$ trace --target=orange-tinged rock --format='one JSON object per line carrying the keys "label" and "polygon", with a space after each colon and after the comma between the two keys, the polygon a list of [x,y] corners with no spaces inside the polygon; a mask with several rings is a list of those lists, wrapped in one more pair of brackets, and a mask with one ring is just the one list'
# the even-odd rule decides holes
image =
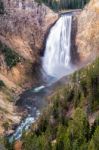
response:
{"label": "orange-tinged rock", "polygon": [[[4,112],[5,114],[6,121],[11,121],[11,123],[18,123],[20,119],[17,115],[16,111],[16,107],[14,107],[13,102],[14,102],[19,98],[18,95],[19,95],[25,90],[30,87],[34,84],[38,82],[38,79],[36,79],[35,70],[33,73],[33,71],[37,65],[38,66],[37,62],[39,62],[39,55],[44,46],[44,40],[46,36],[48,31],[53,24],[57,19],[58,15],[52,11],[46,6],[43,4],[41,5],[32,0],[19,1],[15,0],[3,0],[6,13],[4,15],[0,15],[0,42],[7,46],[10,50],[9,55],[15,51],[21,60],[16,65],[11,68],[9,66],[6,59],[5,60],[5,56],[4,52],[1,52],[2,48],[0,46],[0,80],[2,80],[6,86],[3,91],[3,97],[1,93],[0,94],[0,114]],[[1,127],[1,123],[4,122],[2,118],[1,120],[0,125],[0,134],[3,130]],[[11,103],[11,111],[8,111],[9,107]],[[9,105],[7,105],[7,100],[9,103]],[[18,147],[19,143],[15,145]],[[13,101],[12,103],[10,102]]]}
{"label": "orange-tinged rock", "polygon": [[95,58],[95,57],[99,55],[99,1],[97,0],[91,0],[90,2],[81,13],[78,17],[77,22],[77,31],[76,38],[77,52],[79,53],[80,59],[80,60],[84,61],[85,60],[90,59],[90,60]]}
{"label": "orange-tinged rock", "polygon": [[22,142],[20,141],[16,141],[14,146],[14,150],[22,150]]}

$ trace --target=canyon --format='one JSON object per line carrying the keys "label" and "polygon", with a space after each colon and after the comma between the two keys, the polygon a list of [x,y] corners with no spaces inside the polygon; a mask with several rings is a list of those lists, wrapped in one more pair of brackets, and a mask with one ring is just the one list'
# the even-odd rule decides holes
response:
{"label": "canyon", "polygon": [[[21,120],[19,114],[16,114],[14,103],[19,98],[18,96],[25,90],[29,88],[38,82],[37,74],[39,71],[40,52],[41,54],[44,47],[44,41],[48,33],[49,29],[58,18],[58,15],[56,14],[43,4],[41,5],[35,2],[31,5],[32,1],[26,1],[24,5],[26,6],[25,10],[22,6],[22,2],[20,0],[19,5],[17,5],[17,1],[11,1],[9,4],[9,1],[4,1],[4,3],[5,13],[0,15],[0,43],[2,43],[2,45],[6,45],[7,48],[10,48],[10,51],[15,52],[15,53],[20,59],[20,61],[14,66],[10,68],[7,64],[4,53],[2,53],[2,51],[3,47],[1,45],[0,50],[0,81],[4,81],[5,87],[0,90],[0,105],[1,117],[2,119],[2,115],[4,119],[0,120],[2,128],[2,123],[9,121],[7,122],[13,123],[11,122],[17,123]],[[0,133],[4,132],[1,127]],[[8,107],[6,107],[7,105],[8,103]],[[3,112],[6,111],[6,113]]]}
{"label": "canyon", "polygon": [[[0,116],[3,120],[0,120],[0,127],[1,125],[0,133],[3,134],[4,130],[3,124],[7,122],[14,123],[19,123],[20,121],[21,115],[18,114],[16,110],[15,102],[19,99],[19,95],[24,91],[32,86],[38,82],[39,76],[37,79],[37,75],[39,71],[40,63],[40,55],[44,54],[45,43],[50,29],[55,23],[59,19],[59,15],[51,10],[43,4],[41,5],[37,3],[30,0],[25,1],[24,4],[20,0],[18,4],[15,0],[10,1],[4,0],[5,13],[0,15],[0,42],[5,45],[13,51],[19,56],[20,60],[16,65],[10,68],[7,64],[5,60],[5,56],[2,52],[2,47],[0,47],[0,80],[4,81],[5,87],[1,88],[0,95]],[[79,63],[90,62],[94,59],[99,55],[99,44],[98,46],[99,40],[99,4],[98,0],[91,0],[89,4],[81,11],[73,16],[72,31],[72,43],[71,47],[72,55],[75,56],[73,62]]]}

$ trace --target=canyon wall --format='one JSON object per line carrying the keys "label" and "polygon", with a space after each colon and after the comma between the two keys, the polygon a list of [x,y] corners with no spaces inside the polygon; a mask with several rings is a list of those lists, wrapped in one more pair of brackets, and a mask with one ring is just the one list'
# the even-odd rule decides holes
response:
{"label": "canyon wall", "polygon": [[[17,99],[17,95],[21,93],[25,88],[29,87],[35,83],[36,83],[35,72],[35,66],[39,65],[39,57],[44,47],[44,42],[50,28],[55,22],[58,18],[58,15],[52,11],[46,6],[43,4],[39,4],[31,0],[24,0],[26,1],[18,0],[2,0],[4,4],[4,13],[0,15],[0,81],[3,81],[5,85],[0,91],[0,114],[1,119],[0,126],[2,126],[2,121],[7,119],[13,121],[17,122],[20,117],[15,119],[16,114],[14,113],[15,109],[13,101]],[[91,0],[89,4],[83,10],[73,17],[72,42],[72,54],[74,59],[78,60],[77,55],[81,61],[88,61],[88,59],[93,60],[99,53],[99,4],[98,0]],[[5,110],[7,112],[4,114]],[[10,118],[9,116],[10,113]]]}
{"label": "canyon wall", "polygon": [[[2,0],[2,1],[4,5],[4,12],[0,14],[0,83],[4,83],[4,87],[0,88],[0,117],[3,119],[0,119],[0,128],[4,122],[6,121],[15,122],[15,123],[19,121],[21,117],[17,117],[17,116],[14,105],[15,100],[17,100],[17,96],[22,93],[22,91],[28,88],[32,85],[37,82],[38,78],[36,81],[35,74],[35,69],[36,65],[39,65],[39,56],[41,52],[44,47],[44,40],[46,36],[49,29],[58,18],[58,15],[56,14],[43,4],[39,4],[35,2],[32,0],[24,0],[26,1],[18,0]],[[2,128],[1,127],[0,133],[2,133]]]}
{"label": "canyon wall", "polygon": [[89,59],[89,61],[94,59],[97,56],[99,56],[99,1],[97,0],[91,0],[89,3],[84,9],[78,17],[77,15],[77,26],[76,35],[76,39],[75,41],[76,45],[75,45],[81,61],[82,61],[86,60],[85,61]]}
{"label": "canyon wall", "polygon": [[5,12],[5,14],[1,15],[0,16],[0,41],[5,44],[18,54],[21,60],[20,63],[11,69],[9,69],[4,60],[5,59],[2,53],[0,55],[1,60],[0,61],[0,73],[4,74],[8,78],[12,81],[16,83],[24,82],[25,73],[26,75],[27,73],[29,78],[29,71],[31,74],[32,70],[32,64],[38,62],[39,59],[38,59],[40,52],[41,49],[43,49],[45,36],[46,36],[47,32],[53,23],[57,20],[58,16],[57,14],[56,14],[43,4],[41,5],[37,3],[30,0],[24,1],[24,3],[20,0],[5,0],[7,1],[4,0]]}

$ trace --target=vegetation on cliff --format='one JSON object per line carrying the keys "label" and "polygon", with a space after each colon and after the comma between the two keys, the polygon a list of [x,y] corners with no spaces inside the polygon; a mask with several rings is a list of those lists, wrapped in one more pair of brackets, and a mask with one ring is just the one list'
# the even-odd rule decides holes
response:
{"label": "vegetation on cliff", "polygon": [[3,53],[5,57],[5,61],[8,67],[11,68],[17,64],[19,61],[20,63],[20,58],[16,52],[15,52],[10,48],[4,44],[0,42],[0,47],[1,53]]}
{"label": "vegetation on cliff", "polygon": [[[22,149],[25,150],[99,150],[99,116],[97,112],[98,112],[99,108],[99,58],[97,58],[93,64],[87,66],[87,67],[76,72],[72,75],[70,77],[70,81],[66,86],[62,87],[59,89],[51,96],[48,99],[50,103],[48,107],[40,117],[36,125],[35,123],[28,132],[24,133],[21,139],[22,143]],[[10,68],[14,66],[20,61],[20,57],[14,52],[6,46],[1,44],[1,52],[5,56],[5,60],[7,64]],[[57,2],[52,2],[43,1],[54,9],[60,8],[59,7],[61,6],[61,9],[72,8],[82,8],[84,4],[83,1],[70,1],[68,0],[68,6],[63,5],[65,1],[64,1],[60,3],[61,5],[57,5]],[[11,146],[4,138],[3,144],[5,144],[8,150],[13,150],[13,143]],[[0,81],[0,87],[1,89],[4,85],[2,81]],[[92,116],[94,116],[93,120],[91,123]],[[5,127],[7,127],[7,124],[4,124]],[[72,2],[70,6],[69,2]]]}
{"label": "vegetation on cliff", "polygon": [[37,2],[42,3],[43,2],[50,7],[55,10],[72,9],[79,9],[84,7],[87,2],[88,4],[89,0],[36,0]]}
{"label": "vegetation on cliff", "polygon": [[[59,89],[51,96],[48,99],[50,103],[48,108],[44,111],[44,115],[41,115],[35,127],[35,123],[29,131],[23,134],[22,141],[22,149],[27,150],[31,150],[31,146],[34,150],[66,150],[98,150],[99,148],[99,142],[97,142],[99,138],[99,115],[94,115],[94,120],[91,124],[90,121],[89,116],[92,116],[93,112],[95,114],[99,108],[99,67],[98,69],[99,63],[99,59],[97,58],[94,62],[93,64],[87,66],[87,67],[76,72],[72,75],[70,77],[70,81],[66,86],[62,87]],[[11,144],[9,149],[12,149]],[[8,149],[8,144],[7,147]]]}
{"label": "vegetation on cliff", "polygon": [[0,89],[5,86],[4,82],[1,80],[0,81]]}
{"label": "vegetation on cliff", "polygon": [[3,1],[0,0],[0,14],[4,14],[4,6]]}

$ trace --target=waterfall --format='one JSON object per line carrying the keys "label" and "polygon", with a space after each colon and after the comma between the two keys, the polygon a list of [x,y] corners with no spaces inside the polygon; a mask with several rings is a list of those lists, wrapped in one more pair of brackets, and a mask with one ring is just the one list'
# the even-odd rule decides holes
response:
{"label": "waterfall", "polygon": [[47,41],[46,45],[45,52],[43,60],[43,68],[45,72],[49,75],[54,77],[59,78],[70,73],[71,69],[71,56],[70,52],[71,44],[71,31],[72,19],[72,15],[70,14],[66,14],[68,15],[62,15],[56,23],[52,28],[50,31]]}

